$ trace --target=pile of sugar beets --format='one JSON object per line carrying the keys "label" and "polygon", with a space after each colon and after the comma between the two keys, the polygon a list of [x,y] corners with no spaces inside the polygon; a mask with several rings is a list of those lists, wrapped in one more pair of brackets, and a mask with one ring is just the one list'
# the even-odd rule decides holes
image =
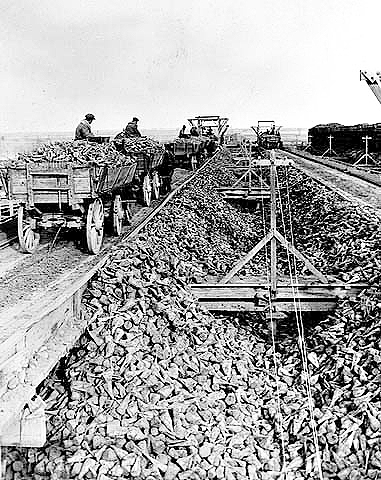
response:
{"label": "pile of sugar beets", "polygon": [[12,161],[11,166],[23,166],[27,163],[39,164],[48,162],[63,163],[69,163],[80,166],[92,165],[103,166],[112,166],[127,165],[133,162],[132,158],[117,151],[113,143],[108,143],[100,144],[84,141],[62,141],[58,142],[46,143],[37,146],[30,152],[19,154],[18,159]]}
{"label": "pile of sugar beets", "polygon": [[[262,211],[245,212],[224,202],[214,188],[232,180],[231,174],[219,166],[225,153],[220,153],[198,178],[171,202],[138,238],[116,248],[85,294],[83,307],[89,326],[65,360],[65,369],[56,369],[40,388],[39,393],[48,405],[48,440],[42,449],[8,448],[3,454],[7,465],[6,478],[71,479],[248,479],[253,480],[318,478],[316,454],[296,328],[291,317],[280,329],[280,337],[274,353],[267,322],[259,315],[212,316],[195,303],[186,284],[195,279],[225,273],[262,235]],[[381,466],[381,411],[380,398],[381,370],[380,227],[375,217],[342,200],[298,172],[291,171],[288,177],[296,243],[323,272],[351,281],[366,280],[372,285],[360,298],[342,300],[333,315],[305,319],[305,332],[318,440],[324,478],[345,480],[376,479]],[[258,263],[247,267],[255,271],[264,266],[264,257],[259,257]]]}
{"label": "pile of sugar beets", "polygon": [[[121,140],[117,138],[114,142],[100,144],[89,141],[60,141],[41,144],[35,147],[32,151],[19,154],[17,160],[12,160],[7,164],[12,167],[16,167],[23,166],[27,163],[39,164],[48,162],[61,163],[69,163],[80,166],[92,165],[103,166],[112,166],[129,165],[135,161],[134,155],[140,153],[162,155],[164,151],[163,147],[157,142],[147,137],[138,137],[134,138],[122,138]],[[124,148],[120,148],[122,140]]]}

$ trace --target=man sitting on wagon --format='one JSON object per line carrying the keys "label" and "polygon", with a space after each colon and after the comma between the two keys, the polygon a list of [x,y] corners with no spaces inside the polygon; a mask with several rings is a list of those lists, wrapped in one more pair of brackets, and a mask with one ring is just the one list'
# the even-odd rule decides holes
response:
{"label": "man sitting on wagon", "polygon": [[127,137],[141,137],[141,133],[139,131],[137,127],[137,122],[140,120],[136,117],[133,117],[132,121],[128,123],[124,131],[124,135]]}
{"label": "man sitting on wagon", "polygon": [[89,137],[90,137],[94,136],[92,132],[91,131],[91,124],[94,119],[95,121],[95,116],[92,114],[86,114],[84,119],[79,123],[75,131],[75,140],[85,140]]}
{"label": "man sitting on wagon", "polygon": [[193,126],[192,126],[190,130],[190,135],[193,136],[199,136],[199,131],[198,133],[197,127]]}

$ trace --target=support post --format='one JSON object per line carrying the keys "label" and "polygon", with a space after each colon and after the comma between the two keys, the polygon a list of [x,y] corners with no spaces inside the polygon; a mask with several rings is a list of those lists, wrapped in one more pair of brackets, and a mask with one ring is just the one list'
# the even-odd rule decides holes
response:
{"label": "support post", "polygon": [[332,148],[332,139],[335,138],[331,135],[328,136],[329,144],[329,148],[321,155],[321,159],[322,158],[328,154],[328,156],[330,156],[337,155],[335,151]]}
{"label": "support post", "polygon": [[368,152],[368,141],[372,139],[373,138],[367,135],[364,137],[362,137],[362,140],[365,141],[365,153],[360,156],[360,158],[352,165],[361,165],[360,161],[361,162],[364,159],[365,162],[362,164],[366,166],[368,165],[368,160],[370,160],[374,163],[375,163],[373,157]]}
{"label": "support post", "polygon": [[[275,179],[276,169],[274,158],[275,155],[271,155],[270,178],[270,193],[271,197],[270,204],[271,207],[270,218],[271,249],[270,266],[271,264],[271,295],[275,294],[277,285],[277,241],[275,237],[276,227],[276,183]],[[270,153],[273,154],[273,151]]]}

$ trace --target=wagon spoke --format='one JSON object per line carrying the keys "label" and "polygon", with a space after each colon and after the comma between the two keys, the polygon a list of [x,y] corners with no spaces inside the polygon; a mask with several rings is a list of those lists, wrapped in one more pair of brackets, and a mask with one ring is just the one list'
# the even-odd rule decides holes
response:
{"label": "wagon spoke", "polygon": [[100,251],[103,239],[104,227],[104,211],[102,202],[98,197],[94,202],[90,204],[88,210],[87,214],[86,227],[86,232],[87,246],[90,253],[96,254]]}
{"label": "wagon spoke", "polygon": [[20,250],[25,253],[34,253],[39,245],[40,236],[38,232],[32,228],[32,226],[29,220],[29,216],[24,207],[25,206],[20,206],[18,210],[18,239],[19,237]]}

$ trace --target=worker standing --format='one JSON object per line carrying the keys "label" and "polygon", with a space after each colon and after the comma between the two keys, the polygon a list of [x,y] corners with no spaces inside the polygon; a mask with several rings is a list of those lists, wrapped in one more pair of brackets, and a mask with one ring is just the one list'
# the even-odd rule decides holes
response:
{"label": "worker standing", "polygon": [[75,133],[75,140],[85,140],[90,137],[94,136],[91,130],[91,123],[95,120],[95,116],[94,115],[90,113],[91,114],[86,114],[84,119],[80,122],[76,128]]}
{"label": "worker standing", "polygon": [[124,132],[126,137],[141,137],[141,133],[139,131],[137,127],[137,122],[140,120],[136,117],[133,117],[132,121],[128,123],[126,127]]}

